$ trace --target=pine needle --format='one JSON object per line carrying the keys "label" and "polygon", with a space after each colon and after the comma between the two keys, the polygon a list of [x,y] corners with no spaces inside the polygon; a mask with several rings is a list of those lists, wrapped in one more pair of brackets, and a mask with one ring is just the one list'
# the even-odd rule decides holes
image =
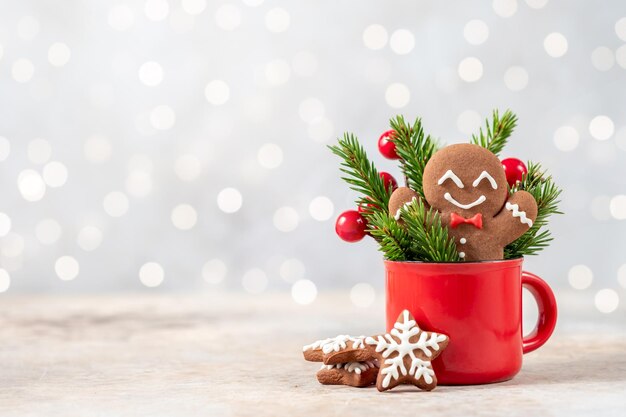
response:
{"label": "pine needle", "polygon": [[348,183],[351,189],[362,195],[356,201],[357,205],[361,205],[369,207],[364,214],[367,218],[370,213],[378,212],[387,213],[388,209],[387,205],[392,191],[391,187],[385,189],[385,184],[379,173],[372,162],[370,162],[364,149],[353,134],[345,133],[342,139],[339,139],[338,144],[333,146],[329,146],[330,150],[342,159],[340,170],[346,175],[342,179]]}
{"label": "pine needle", "polygon": [[412,126],[405,121],[403,116],[399,115],[390,120],[390,126],[396,132],[392,139],[396,146],[396,153],[401,157],[401,169],[407,181],[407,186],[412,189],[422,197],[424,197],[422,183],[423,172],[427,162],[438,149],[438,144],[430,135],[425,136],[420,117],[416,119]]}
{"label": "pine needle", "polygon": [[387,213],[375,212],[368,217],[368,231],[379,243],[379,249],[384,255],[385,259],[393,261],[401,261],[414,260],[411,251],[411,239],[406,229],[401,226],[394,218]]}
{"label": "pine needle", "polygon": [[449,236],[447,227],[442,225],[439,213],[435,210],[426,208],[422,201],[415,199],[410,203],[402,207],[401,212],[401,218],[405,223],[410,237],[412,241],[412,251],[416,260],[431,262],[451,262],[460,261],[454,240]]}
{"label": "pine needle", "polygon": [[505,247],[505,259],[509,259],[529,255],[535,255],[549,245],[553,239],[549,231],[543,229],[547,226],[550,216],[554,214],[562,214],[558,208],[560,202],[559,199],[562,190],[555,185],[551,176],[541,169],[541,165],[528,161],[528,173],[523,177],[522,181],[511,189],[511,193],[520,190],[524,190],[532,194],[537,203],[538,209],[537,217],[532,226],[520,237]]}
{"label": "pine needle", "polygon": [[492,114],[492,120],[486,119],[485,124],[485,131],[481,128],[478,135],[472,135],[471,143],[478,145],[487,149],[497,155],[502,151],[515,127],[517,123],[517,116],[511,111],[507,109],[501,118],[498,111],[494,110]]}

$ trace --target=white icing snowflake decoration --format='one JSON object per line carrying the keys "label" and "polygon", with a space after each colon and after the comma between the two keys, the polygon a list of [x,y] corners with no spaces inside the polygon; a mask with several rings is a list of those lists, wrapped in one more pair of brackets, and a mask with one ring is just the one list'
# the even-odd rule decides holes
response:
{"label": "white icing snowflake decoration", "polygon": [[[427,387],[435,383],[435,374],[430,361],[440,354],[440,348],[444,348],[447,344],[448,336],[432,332],[425,332],[420,329],[408,310],[404,310],[390,332],[376,337],[367,337],[364,342],[370,345],[375,345],[375,350],[385,361],[381,364],[380,373],[383,377],[380,385],[385,389],[390,387],[392,380],[396,382],[403,376],[413,377],[417,383],[421,378]],[[409,358],[411,363],[406,363]]]}

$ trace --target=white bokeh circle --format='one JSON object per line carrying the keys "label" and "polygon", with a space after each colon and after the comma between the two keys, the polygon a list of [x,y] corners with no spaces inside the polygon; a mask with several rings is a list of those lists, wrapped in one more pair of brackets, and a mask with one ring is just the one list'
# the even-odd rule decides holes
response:
{"label": "white bokeh circle", "polygon": [[317,295],[317,288],[314,282],[306,279],[302,279],[297,281],[292,285],[291,290],[291,295],[293,300],[298,304],[303,305],[307,305],[312,303],[316,299]]}
{"label": "white bokeh circle", "polygon": [[6,213],[2,212],[0,212],[0,237],[4,237],[5,236],[10,232],[12,227],[12,223],[11,219]]}
{"label": "white bokeh circle", "polygon": [[162,21],[168,16],[169,12],[169,4],[167,0],[147,0],[144,4],[144,13],[149,20],[156,22]]}
{"label": "white bokeh circle", "polygon": [[26,201],[33,202],[41,200],[46,195],[46,185],[41,175],[36,171],[31,169],[27,169],[20,172],[18,176],[18,188],[22,196]]}
{"label": "white bokeh circle", "polygon": [[587,266],[582,264],[571,266],[568,272],[568,281],[571,286],[575,289],[582,290],[590,287],[593,281],[593,273],[591,269]]}
{"label": "white bokeh circle", "polygon": [[34,76],[35,68],[33,64],[29,59],[23,58],[18,58],[13,64],[11,70],[12,75],[13,79],[19,83],[25,83],[31,80]]}
{"label": "white bokeh circle", "polygon": [[49,47],[48,52],[48,60],[50,64],[56,67],[61,67],[67,64],[71,57],[71,51],[69,47],[65,43],[59,42],[55,42]]}
{"label": "white bokeh circle", "polygon": [[7,291],[10,287],[11,283],[11,279],[9,273],[4,269],[0,268],[0,293],[3,293]]}
{"label": "white bokeh circle", "polygon": [[63,186],[66,182],[68,178],[68,171],[66,167],[63,163],[56,161],[51,161],[44,166],[43,171],[43,180],[49,187],[56,188]]}
{"label": "white bokeh circle", "polygon": [[218,193],[217,198],[217,203],[218,207],[222,212],[227,213],[234,213],[240,210],[242,206],[243,200],[242,195],[240,191],[232,187],[228,187],[223,189]]}
{"label": "white bokeh circle", "polygon": [[589,127],[589,131],[592,137],[595,139],[602,141],[609,139],[613,136],[614,130],[614,124],[612,120],[608,116],[604,115],[600,115],[593,118],[590,122]]}
{"label": "white bokeh circle", "polygon": [[162,66],[158,63],[154,61],[147,61],[140,66],[138,70],[138,75],[139,79],[144,85],[152,87],[161,84],[163,77],[163,71]]}
{"label": "white bokeh circle", "polygon": [[179,204],[172,210],[171,215],[171,219],[172,223],[177,229],[182,230],[189,230],[193,228],[196,224],[198,219],[197,212],[194,207],[188,204]]}
{"label": "white bokeh circle", "polygon": [[557,149],[561,151],[566,152],[572,151],[578,147],[579,141],[579,133],[574,127],[570,126],[560,126],[555,132],[553,136],[553,140],[555,145]]}
{"label": "white bokeh circle", "polygon": [[227,83],[222,80],[211,80],[206,86],[204,91],[207,101],[211,104],[215,106],[221,105],[225,103],[229,100],[230,96],[230,89]]}
{"label": "white bokeh circle", "polygon": [[177,158],[174,164],[174,170],[179,179],[189,182],[193,181],[199,177],[202,172],[202,164],[199,158],[192,154],[184,154]]}
{"label": "white bokeh circle", "polygon": [[610,199],[609,206],[609,210],[612,217],[618,220],[626,220],[626,195],[616,195]]}
{"label": "white bokeh circle", "polygon": [[489,33],[489,29],[486,23],[481,20],[475,19],[470,21],[465,24],[463,33],[465,38],[467,42],[473,45],[479,45],[484,43],[488,39]]}
{"label": "white bokeh circle", "polygon": [[386,88],[385,93],[385,100],[390,107],[398,109],[406,106],[410,101],[411,94],[409,88],[405,84],[399,83],[392,83]]}
{"label": "white bokeh circle", "polygon": [[406,29],[399,29],[394,31],[389,40],[389,44],[392,51],[399,55],[405,55],[410,53],[413,49],[415,45],[415,38],[412,32]]}
{"label": "white bokeh circle", "polygon": [[276,210],[273,216],[273,223],[276,228],[277,229],[282,232],[290,232],[296,229],[299,223],[300,218],[297,211],[292,207],[287,206],[283,206]]}
{"label": "white bokeh circle", "polygon": [[60,257],[56,260],[54,268],[58,278],[64,281],[70,281],[76,278],[80,271],[80,266],[78,262],[75,258],[71,256],[66,255]]}
{"label": "white bokeh circle", "polygon": [[309,97],[302,101],[299,106],[298,110],[300,118],[304,121],[310,123],[315,121],[323,117],[325,113],[325,107],[323,103],[317,98],[313,97]]}
{"label": "white bokeh circle", "polygon": [[461,79],[466,82],[475,82],[481,79],[483,74],[483,67],[482,63],[478,58],[474,57],[467,57],[462,60],[459,64],[458,69],[458,74]]}
{"label": "white bokeh circle", "polygon": [[567,53],[568,47],[568,42],[566,38],[562,33],[554,32],[547,35],[544,40],[544,48],[547,54],[552,57],[556,58],[561,57]]}
{"label": "white bokeh circle", "polygon": [[62,228],[58,221],[48,218],[49,219],[44,219],[37,223],[35,230],[35,235],[39,242],[45,245],[51,245],[55,243],[59,240],[62,235]]}
{"label": "white bokeh circle", "polygon": [[607,71],[611,69],[614,65],[615,61],[615,56],[612,50],[605,46],[600,46],[593,50],[591,57],[592,65],[600,71]]}
{"label": "white bokeh circle", "polygon": [[237,5],[227,3],[219,6],[215,13],[215,21],[218,27],[224,30],[229,31],[235,30],[241,23],[241,14],[240,9]]}
{"label": "white bokeh circle", "polygon": [[139,274],[139,278],[141,283],[145,286],[151,288],[157,287],[161,285],[164,280],[165,274],[163,267],[159,263],[155,262],[147,262],[140,267]]}
{"label": "white bokeh circle", "polygon": [[278,168],[282,164],[283,160],[283,152],[281,148],[277,144],[271,143],[266,143],[260,147],[257,153],[257,160],[261,166],[267,169],[273,169]]}
{"label": "white bokeh circle", "polygon": [[265,25],[267,29],[271,32],[276,33],[280,33],[284,32],[289,28],[290,24],[290,15],[285,9],[278,7],[266,11],[265,18]]}
{"label": "white bokeh circle", "polygon": [[482,119],[479,113],[473,110],[466,110],[459,114],[456,122],[458,130],[465,135],[469,135],[476,132],[481,125]]}
{"label": "white bokeh circle", "polygon": [[302,261],[296,258],[290,258],[283,261],[280,265],[279,270],[279,274],[283,280],[287,282],[292,283],[304,278],[306,271],[306,269]]}
{"label": "white bokeh circle", "polygon": [[373,50],[377,50],[381,49],[385,47],[388,41],[388,35],[387,31],[383,25],[377,24],[373,24],[366,27],[363,32],[362,37],[364,45],[369,49]]}
{"label": "white bokeh circle", "polygon": [[202,276],[205,282],[213,285],[221,283],[225,278],[227,274],[228,270],[227,265],[220,259],[215,258],[208,261],[202,266]]}
{"label": "white bokeh circle", "polygon": [[611,313],[616,310],[619,305],[619,297],[618,293],[614,290],[609,288],[605,288],[598,291],[595,295],[594,299],[594,303],[598,311],[607,314]]}
{"label": "white bokeh circle", "polygon": [[159,105],[152,109],[150,113],[150,122],[153,127],[158,130],[167,130],[171,129],[174,125],[176,120],[176,116],[174,110],[170,106],[166,105]]}
{"label": "white bokeh circle", "polygon": [[518,66],[514,66],[507,69],[504,75],[504,82],[507,88],[512,91],[520,91],[526,88],[528,84],[529,78],[528,73],[525,68]]}
{"label": "white bokeh circle", "polygon": [[493,0],[492,5],[494,12],[499,16],[504,18],[508,18],[513,16],[517,11],[518,7],[517,0]]}
{"label": "white bokeh circle", "polygon": [[334,207],[333,203],[329,197],[323,196],[318,196],[313,198],[309,204],[309,213],[313,219],[321,222],[325,221],[329,219],[333,216],[334,211]]}
{"label": "white bokeh circle", "polygon": [[366,283],[357,283],[351,288],[350,293],[350,297],[352,304],[358,307],[365,308],[370,307],[374,302],[376,297],[376,293],[374,289],[370,284]]}
{"label": "white bokeh circle", "polygon": [[104,210],[109,216],[114,217],[120,217],[124,215],[128,212],[129,206],[129,200],[127,196],[123,192],[119,191],[112,191],[105,196],[103,200],[103,206]]}
{"label": "white bokeh circle", "polygon": [[86,226],[80,230],[77,239],[77,245],[85,251],[92,251],[98,248],[101,244],[103,239],[103,235],[102,231],[98,228],[94,226]]}
{"label": "white bokeh circle", "polygon": [[251,294],[257,294],[262,293],[266,289],[268,284],[268,280],[267,276],[265,272],[259,268],[252,268],[245,272],[242,278],[242,285],[245,291]]}

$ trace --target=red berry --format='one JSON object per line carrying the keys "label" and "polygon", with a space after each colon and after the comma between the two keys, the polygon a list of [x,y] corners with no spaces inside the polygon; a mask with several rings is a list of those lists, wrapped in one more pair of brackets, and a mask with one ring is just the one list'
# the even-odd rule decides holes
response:
{"label": "red berry", "polygon": [[513,187],[517,182],[522,181],[523,176],[528,173],[526,165],[520,160],[516,158],[507,158],[501,161],[504,169],[507,181],[510,187]]}
{"label": "red berry", "polygon": [[394,190],[398,188],[398,186],[397,182],[394,177],[390,174],[386,172],[380,172],[379,174],[382,179],[383,179],[385,186],[386,189],[392,188],[392,190]]}
{"label": "red berry", "polygon": [[335,230],[338,236],[343,240],[349,242],[356,242],[361,240],[366,234],[366,221],[357,210],[349,210],[340,214],[336,221]]}
{"label": "red berry", "polygon": [[378,147],[380,152],[385,158],[390,159],[401,159],[396,152],[396,145],[392,140],[395,134],[395,130],[390,130],[383,133],[379,138],[378,143]]}
{"label": "red berry", "polygon": [[[357,208],[357,211],[362,214],[365,213],[371,213],[373,208],[374,210],[377,206],[377,205],[373,203],[368,203],[364,204],[359,204]],[[371,198],[367,197],[365,198],[371,202]]]}

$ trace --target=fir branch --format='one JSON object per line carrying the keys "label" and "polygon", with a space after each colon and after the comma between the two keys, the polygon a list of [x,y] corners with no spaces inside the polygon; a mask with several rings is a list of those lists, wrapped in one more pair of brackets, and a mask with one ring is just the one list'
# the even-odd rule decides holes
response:
{"label": "fir branch", "polygon": [[538,212],[537,217],[531,228],[520,237],[505,247],[505,259],[509,259],[527,255],[533,255],[539,252],[549,245],[553,238],[548,230],[543,229],[547,226],[550,216],[554,214],[563,214],[559,210],[559,198],[562,190],[555,185],[551,176],[547,175],[542,169],[540,165],[532,162],[528,162],[528,173],[523,177],[522,181],[511,189],[511,193],[520,190],[524,190],[530,193],[535,198],[538,208]]}
{"label": "fir branch", "polygon": [[447,227],[442,225],[440,215],[436,210],[428,209],[420,199],[414,199],[411,203],[406,205],[401,208],[401,218],[407,227],[408,233],[412,241],[412,250],[414,259],[429,262],[455,262],[460,260],[454,240],[449,236]]}
{"label": "fir branch", "polygon": [[492,114],[492,120],[486,119],[485,124],[485,131],[481,128],[478,135],[472,135],[472,143],[485,148],[497,155],[500,153],[506,144],[509,137],[516,126],[517,122],[517,116],[509,110],[506,110],[504,114],[500,118],[498,110],[494,110]]}
{"label": "fir branch", "polygon": [[422,184],[422,180],[424,168],[427,162],[438,149],[438,144],[430,135],[425,136],[420,117],[416,119],[412,126],[405,121],[403,116],[400,115],[390,120],[390,126],[396,132],[392,140],[396,146],[396,153],[401,157],[401,169],[407,181],[407,187],[411,188],[422,197],[424,197]]}
{"label": "fir branch", "polygon": [[385,259],[393,261],[402,261],[411,260],[411,240],[407,231],[391,216],[388,213],[376,212],[370,214],[368,218],[368,231],[379,243],[379,249],[384,255]]}
{"label": "fir branch", "polygon": [[330,150],[342,159],[340,170],[346,175],[342,179],[346,181],[354,191],[363,195],[356,200],[357,205],[362,205],[368,207],[367,211],[363,213],[369,222],[371,214],[378,212],[387,213],[389,208],[387,206],[392,190],[391,186],[386,190],[384,182],[379,173],[372,162],[370,162],[364,149],[353,134],[345,133],[343,138],[339,140],[337,145],[329,146]]}

